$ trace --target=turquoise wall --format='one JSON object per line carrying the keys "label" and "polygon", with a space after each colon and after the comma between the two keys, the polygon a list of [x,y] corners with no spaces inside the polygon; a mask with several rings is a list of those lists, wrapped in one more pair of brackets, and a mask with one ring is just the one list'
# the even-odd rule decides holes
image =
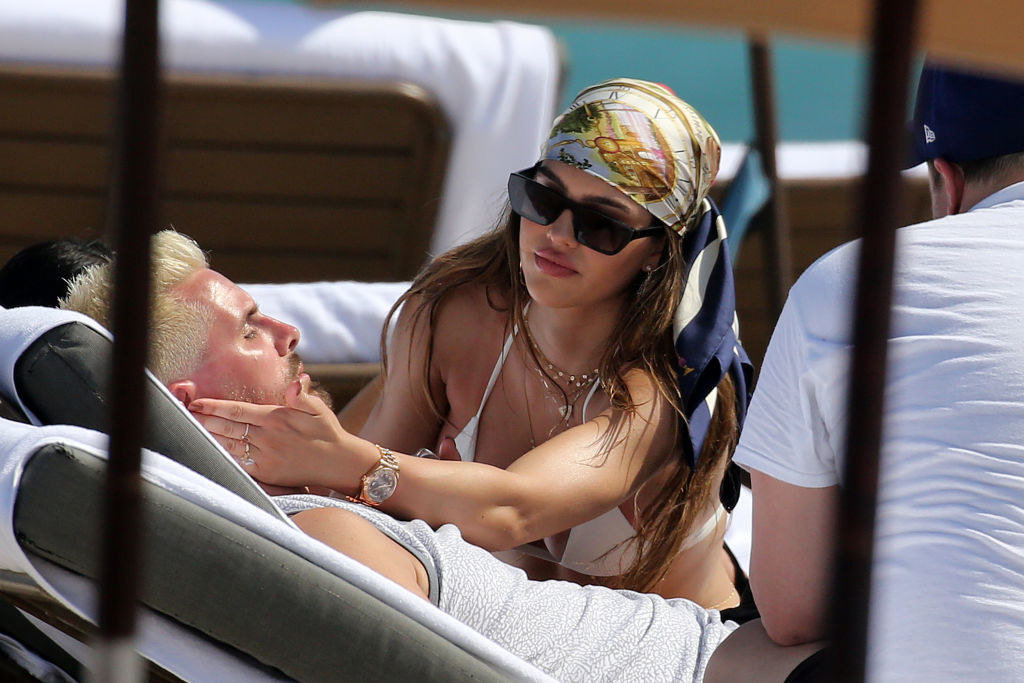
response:
{"label": "turquoise wall", "polygon": [[[511,19],[549,25],[563,44],[568,64],[562,104],[567,104],[572,95],[587,85],[620,75],[663,82],[703,113],[725,141],[749,141],[753,134],[752,106],[747,46],[743,34],[707,29],[684,29],[597,22],[571,21],[519,16]],[[772,46],[780,136],[783,140],[802,141],[860,139],[865,97],[866,58],[862,49],[836,44],[777,38]],[[354,11],[367,9],[429,14],[420,8],[403,8],[399,2],[356,2],[316,5],[300,0],[247,0],[269,4],[305,5],[314,13],[320,6],[325,12]],[[437,12],[438,16],[475,20],[493,20],[495,15]]]}
{"label": "turquoise wall", "polygon": [[[742,35],[724,32],[651,28],[594,23],[547,22],[562,42],[569,62],[564,103],[583,86],[616,76],[629,76],[665,83],[704,114],[725,141],[746,141],[753,136],[752,103],[747,45]],[[776,103],[782,140],[835,140],[861,137],[867,61],[862,50],[847,46],[791,40],[778,40],[771,46],[775,70]]]}

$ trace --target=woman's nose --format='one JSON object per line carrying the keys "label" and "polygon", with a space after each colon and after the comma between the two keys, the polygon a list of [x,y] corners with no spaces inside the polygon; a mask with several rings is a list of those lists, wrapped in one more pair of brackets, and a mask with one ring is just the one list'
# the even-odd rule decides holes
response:
{"label": "woman's nose", "polygon": [[561,213],[548,227],[547,235],[553,244],[559,244],[569,247],[573,247],[577,244],[574,233],[574,217],[571,209],[567,207]]}

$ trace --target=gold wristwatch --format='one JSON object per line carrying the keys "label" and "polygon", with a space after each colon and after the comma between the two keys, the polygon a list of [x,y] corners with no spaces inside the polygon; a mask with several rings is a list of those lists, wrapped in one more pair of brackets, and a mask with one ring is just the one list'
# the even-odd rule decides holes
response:
{"label": "gold wristwatch", "polygon": [[398,460],[391,450],[378,444],[374,444],[380,453],[379,461],[362,476],[360,491],[356,497],[346,496],[349,500],[374,507],[378,506],[392,495],[397,487],[400,471]]}

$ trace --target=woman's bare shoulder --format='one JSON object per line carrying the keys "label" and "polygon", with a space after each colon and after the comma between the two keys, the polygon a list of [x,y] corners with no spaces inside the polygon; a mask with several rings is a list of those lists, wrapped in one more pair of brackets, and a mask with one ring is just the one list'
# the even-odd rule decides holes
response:
{"label": "woman's bare shoulder", "polygon": [[489,305],[485,287],[469,283],[454,290],[436,311],[432,353],[433,363],[443,384],[451,418],[461,425],[478,406],[495,362],[507,333],[507,314]]}
{"label": "woman's bare shoulder", "polygon": [[438,298],[421,292],[411,294],[404,303],[393,337],[393,346],[396,358],[408,357],[425,361],[429,355],[432,375],[439,381],[446,384],[452,373],[461,374],[475,366],[474,360],[492,362],[494,358],[486,359],[492,347],[498,348],[507,327],[508,317],[483,285],[476,283],[467,283],[451,289]]}
{"label": "woman's bare shoulder", "polygon": [[[501,297],[481,284],[468,283],[453,289],[438,306],[436,313],[436,339],[438,343],[444,344],[449,342],[460,346],[464,343],[479,339],[482,333],[489,336],[504,329],[508,319],[508,313]],[[468,347],[462,346],[462,352],[466,351]]]}
{"label": "woman's bare shoulder", "polygon": [[406,327],[413,322],[418,327],[429,325],[432,316],[436,324],[437,331],[450,327],[454,323],[498,312],[488,302],[487,289],[481,284],[471,282],[454,287],[438,296],[419,291],[411,293],[403,304],[398,319],[398,327]]}
{"label": "woman's bare shoulder", "polygon": [[657,380],[646,368],[634,366],[623,371],[622,378],[633,402],[638,408],[659,399],[664,403],[664,398],[661,394]]}

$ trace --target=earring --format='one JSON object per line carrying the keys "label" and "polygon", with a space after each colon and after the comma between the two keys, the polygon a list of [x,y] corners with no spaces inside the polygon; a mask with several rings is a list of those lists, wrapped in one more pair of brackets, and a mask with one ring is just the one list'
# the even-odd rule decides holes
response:
{"label": "earring", "polygon": [[641,298],[646,294],[651,282],[651,276],[653,271],[653,267],[649,265],[642,267],[645,275],[641,281],[637,293],[637,298]]}

